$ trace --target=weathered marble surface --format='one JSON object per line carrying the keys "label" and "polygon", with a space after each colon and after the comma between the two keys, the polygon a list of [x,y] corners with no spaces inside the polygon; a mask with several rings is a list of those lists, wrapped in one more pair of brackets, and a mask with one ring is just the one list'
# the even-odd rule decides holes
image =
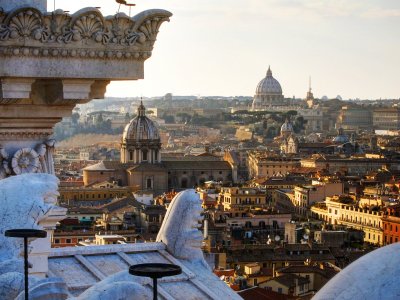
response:
{"label": "weathered marble surface", "polygon": [[400,243],[396,243],[378,249],[360,258],[345,268],[328,282],[312,299],[315,300],[351,300],[400,299],[400,286],[399,282],[400,272]]}
{"label": "weathered marble surface", "polygon": [[56,201],[58,194],[58,180],[55,176],[47,174],[23,174],[25,175],[16,176],[0,180],[0,261],[19,257],[22,251],[23,239],[11,238],[4,237],[4,233],[7,229],[24,228],[42,229],[39,223],[49,215]]}

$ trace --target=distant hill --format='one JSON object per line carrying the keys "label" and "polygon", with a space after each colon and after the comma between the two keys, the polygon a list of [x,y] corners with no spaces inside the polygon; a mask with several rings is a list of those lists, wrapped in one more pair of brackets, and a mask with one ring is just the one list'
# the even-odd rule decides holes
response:
{"label": "distant hill", "polygon": [[57,144],[57,148],[62,148],[81,147],[85,147],[97,144],[98,145],[102,145],[106,144],[110,145],[114,144],[118,146],[120,142],[121,136],[120,134],[116,135],[102,134],[79,134],[62,141]]}

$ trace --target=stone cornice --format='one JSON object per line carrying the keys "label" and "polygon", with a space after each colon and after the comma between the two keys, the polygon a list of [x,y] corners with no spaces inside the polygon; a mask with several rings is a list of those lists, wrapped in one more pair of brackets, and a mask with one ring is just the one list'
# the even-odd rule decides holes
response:
{"label": "stone cornice", "polygon": [[156,9],[142,12],[132,18],[122,13],[105,17],[95,8],[84,8],[71,15],[61,10],[42,14],[39,10],[31,7],[24,7],[5,13],[0,11],[0,56],[12,56],[57,57],[111,59],[127,59],[144,60],[151,56],[152,49],[157,36],[160,25],[165,21],[169,21],[169,17],[173,14],[167,11]]}

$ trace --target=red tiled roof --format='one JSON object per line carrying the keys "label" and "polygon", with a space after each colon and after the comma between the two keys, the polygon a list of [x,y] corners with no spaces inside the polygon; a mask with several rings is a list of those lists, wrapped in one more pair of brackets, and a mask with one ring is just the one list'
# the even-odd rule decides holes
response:
{"label": "red tiled roof", "polygon": [[269,290],[264,289],[259,287],[253,287],[255,288],[251,288],[244,290],[238,292],[238,293],[243,299],[248,300],[282,300],[297,299],[294,297],[282,294]]}
{"label": "red tiled roof", "polygon": [[235,270],[234,269],[220,270],[216,269],[215,271],[214,269],[214,274],[218,276],[218,277],[225,276],[234,276],[235,272]]}

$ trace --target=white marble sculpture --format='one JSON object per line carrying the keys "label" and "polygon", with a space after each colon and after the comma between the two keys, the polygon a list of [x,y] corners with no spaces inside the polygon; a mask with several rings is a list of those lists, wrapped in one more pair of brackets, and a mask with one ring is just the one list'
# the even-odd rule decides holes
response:
{"label": "white marble sculpture", "polygon": [[181,192],[175,196],[167,211],[161,228],[157,237],[157,242],[162,242],[167,245],[167,250],[175,257],[191,261],[198,261],[207,265],[204,259],[201,247],[203,239],[202,234],[199,229],[201,218],[200,214],[202,211],[199,195],[192,189]]}
{"label": "white marble sculpture", "polygon": [[[0,299],[14,299],[20,294],[22,298],[23,286],[23,239],[4,237],[5,230],[22,228],[41,229],[40,222],[46,218],[54,207],[58,194],[57,190],[59,181],[55,176],[47,174],[24,174],[19,176],[15,176],[0,180],[0,286]],[[65,299],[67,293],[65,284],[54,279],[42,279],[30,277],[30,286],[32,290],[31,295],[45,293],[55,299]]]}

